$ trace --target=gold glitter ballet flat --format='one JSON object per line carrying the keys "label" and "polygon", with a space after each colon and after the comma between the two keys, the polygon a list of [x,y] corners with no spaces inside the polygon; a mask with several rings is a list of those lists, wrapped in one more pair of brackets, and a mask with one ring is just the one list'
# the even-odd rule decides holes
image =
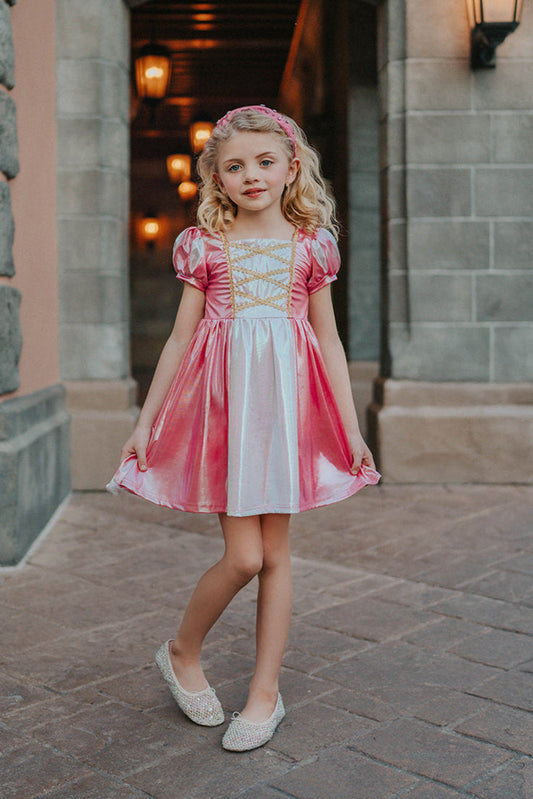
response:
{"label": "gold glitter ballet flat", "polygon": [[271,739],[277,727],[285,715],[285,710],[281,696],[281,694],[278,694],[277,704],[272,714],[266,721],[260,722],[255,722],[245,719],[238,713],[233,713],[231,722],[227,729],[222,741],[222,745],[226,750],[235,751],[247,751],[262,746]]}
{"label": "gold glitter ballet flat", "polygon": [[197,724],[205,726],[216,726],[222,724],[224,720],[224,712],[213,688],[209,687],[199,692],[190,692],[184,689],[178,681],[173,669],[170,657],[170,648],[171,640],[162,644],[155,656],[155,660],[179,707],[187,717]]}

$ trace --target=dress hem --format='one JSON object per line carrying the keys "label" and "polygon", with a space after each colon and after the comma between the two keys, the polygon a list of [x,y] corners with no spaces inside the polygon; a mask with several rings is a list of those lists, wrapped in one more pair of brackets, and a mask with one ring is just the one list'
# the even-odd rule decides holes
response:
{"label": "dress hem", "polygon": [[367,482],[354,486],[350,490],[330,496],[326,501],[300,506],[296,509],[292,509],[285,507],[247,509],[241,512],[228,512],[227,506],[222,507],[214,506],[204,507],[181,504],[173,504],[151,496],[146,492],[135,491],[112,480],[105,488],[110,493],[116,494],[125,492],[149,501],[156,505],[184,512],[199,513],[224,513],[229,516],[238,518],[266,514],[295,514],[315,509],[339,502],[352,496],[367,485],[376,485],[380,477],[379,473],[375,472],[377,479],[373,482]]}

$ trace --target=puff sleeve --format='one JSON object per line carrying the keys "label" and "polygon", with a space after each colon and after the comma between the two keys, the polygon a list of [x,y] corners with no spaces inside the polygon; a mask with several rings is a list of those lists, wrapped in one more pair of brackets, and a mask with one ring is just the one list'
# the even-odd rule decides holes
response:
{"label": "puff sleeve", "polygon": [[173,265],[178,279],[188,283],[205,292],[208,284],[208,278],[204,243],[201,231],[195,227],[190,227],[181,232],[174,243],[173,252]]}
{"label": "puff sleeve", "polygon": [[337,273],[340,267],[340,256],[336,241],[332,234],[324,228],[319,228],[311,240],[311,271],[307,283],[308,293],[312,294],[337,279]]}

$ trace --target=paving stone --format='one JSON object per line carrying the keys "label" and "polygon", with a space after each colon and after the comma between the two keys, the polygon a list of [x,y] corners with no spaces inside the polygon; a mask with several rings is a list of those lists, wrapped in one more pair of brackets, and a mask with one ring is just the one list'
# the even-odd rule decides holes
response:
{"label": "paving stone", "polygon": [[422,610],[413,609],[389,602],[385,602],[375,598],[365,597],[358,600],[341,604],[331,608],[311,614],[306,618],[314,624],[359,638],[372,641],[382,641],[392,636],[396,636],[435,620],[430,614]]}
{"label": "paving stone", "polygon": [[146,799],[146,793],[127,786],[110,776],[109,777],[99,774],[94,774],[81,780],[71,782],[43,795],[35,796],[34,799],[75,799],[112,799]]}
{"label": "paving stone", "polygon": [[436,604],[431,609],[435,612],[479,622],[490,626],[533,635],[533,608],[523,607],[497,600],[479,596],[463,594]]}
{"label": "paving stone", "polygon": [[533,711],[533,674],[528,673],[521,671],[513,671],[511,672],[506,672],[495,678],[481,684],[471,691],[474,695],[489,698],[501,703],[526,710]]}
{"label": "paving stone", "polygon": [[529,755],[533,755],[533,714],[507,707],[495,705],[455,726],[456,731],[464,733],[478,739],[486,741]]}
{"label": "paving stone", "polygon": [[466,795],[461,791],[460,793],[454,790],[435,783],[423,783],[416,787],[408,795],[408,799],[460,799]]}
{"label": "paving stone", "polygon": [[27,741],[24,737],[16,733],[14,729],[0,721],[0,756],[4,755],[14,749],[19,748],[25,745]]}
{"label": "paving stone", "polygon": [[49,698],[49,693],[45,690],[36,686],[29,680],[23,678],[17,675],[10,675],[4,672],[0,671],[0,712],[4,713],[14,710],[19,710],[38,702]]}
{"label": "paving stone", "polygon": [[437,587],[421,582],[398,581],[393,585],[379,591],[377,598],[417,608],[426,608],[446,598],[452,593],[444,588]]}
{"label": "paving stone", "polygon": [[34,741],[32,741],[19,748],[13,750],[0,758],[0,770],[4,776],[2,782],[2,792],[3,799],[18,799],[35,796],[38,792],[42,793],[74,778],[89,776],[91,772],[87,766]]}
{"label": "paving stone", "polygon": [[464,588],[473,593],[510,602],[518,602],[530,606],[533,602],[533,582],[530,575],[506,570],[491,571],[490,573],[475,580],[469,581],[464,584]]}
{"label": "paving stone", "polygon": [[229,799],[236,796],[248,786],[258,782],[264,782],[288,771],[291,766],[290,762],[268,748],[261,748],[248,753],[234,753],[221,750],[218,732],[216,745],[209,743],[203,743],[193,749],[164,760],[153,766],[129,776],[126,783],[146,791],[148,795],[157,799],[167,799],[176,795],[176,788],[179,779],[179,789],[184,797],[192,799]]}
{"label": "paving stone", "polygon": [[299,799],[322,799],[333,796],[337,799],[368,799],[373,796],[380,799],[390,799],[403,789],[408,789],[419,781],[412,775],[405,774],[384,764],[378,763],[344,746],[321,754],[315,762],[299,766],[283,777],[271,781],[272,785]]}
{"label": "paving stone", "polygon": [[296,649],[322,657],[331,662],[335,662],[346,656],[365,649],[370,645],[366,642],[360,641],[336,631],[315,626],[312,622],[312,617],[306,617],[305,620],[294,622],[291,626],[289,634],[289,645]]}
{"label": "paving stone", "polygon": [[460,788],[477,777],[481,776],[512,757],[511,753],[491,745],[470,740],[456,734],[449,733],[421,721],[401,719],[358,740],[355,747],[362,752],[385,762],[444,783],[451,786]]}
{"label": "paving stone", "polygon": [[46,691],[47,699],[20,707],[11,708],[10,712],[5,714],[4,719],[11,729],[26,733],[30,732],[33,728],[49,722],[59,721],[63,722],[69,717],[88,709],[93,705],[109,702],[109,697],[101,696],[94,690],[89,698],[78,695],[52,695]]}
{"label": "paving stone", "polygon": [[346,710],[357,715],[377,721],[384,721],[398,718],[399,713],[395,706],[381,698],[378,691],[368,690],[364,692],[354,691],[350,688],[339,688],[320,699],[322,703]]}
{"label": "paving stone", "polygon": [[290,648],[285,651],[283,658],[283,665],[288,668],[305,673],[311,674],[328,665],[328,661],[324,659]]}
{"label": "paving stone", "polygon": [[64,719],[49,722],[32,729],[32,737],[50,745],[54,748],[110,773],[119,776],[146,766],[166,755],[178,755],[187,748],[187,742],[196,741],[196,726],[187,719],[178,717],[174,726],[159,723],[154,716],[147,717],[137,711],[114,702],[109,702],[79,712]]}
{"label": "paving stone", "polygon": [[468,786],[469,793],[481,799],[529,799],[533,794],[533,761],[528,758],[518,758],[488,777]]}
{"label": "paving stone", "polygon": [[506,570],[521,572],[526,574],[533,575],[533,553],[523,553],[505,560],[501,563],[501,567]]}
{"label": "paving stone", "polygon": [[419,577],[431,585],[437,585],[447,588],[453,589],[461,587],[465,583],[471,581],[476,578],[480,578],[484,577],[491,571],[490,567],[474,562],[471,556],[466,556],[452,561],[444,565],[434,567],[420,574]]}
{"label": "paving stone", "polygon": [[372,720],[349,713],[341,709],[328,706],[319,702],[311,702],[299,708],[295,708],[284,720],[269,746],[273,749],[296,761],[305,760],[328,748],[354,739],[377,726]]}
{"label": "paving stone", "polygon": [[264,785],[260,785],[256,784],[250,789],[239,795],[239,799],[290,799],[289,795],[276,789],[270,788]]}
{"label": "paving stone", "polygon": [[364,693],[368,690],[392,687],[399,691],[421,684],[441,685],[458,690],[468,690],[477,686],[486,678],[499,673],[490,667],[470,662],[451,654],[434,652],[401,642],[385,644],[319,671],[316,676],[344,685],[350,685],[353,691]]}
{"label": "paving stone", "polygon": [[509,632],[493,630],[484,634],[466,639],[448,650],[468,659],[478,662],[503,668],[508,668],[524,662],[533,657],[533,637]]}
{"label": "paving stone", "polygon": [[[336,684],[317,676],[304,675],[282,667],[280,678],[280,688],[285,706],[288,709],[306,702],[321,698],[337,688]],[[232,711],[241,710],[245,703],[250,678],[242,678],[220,685],[217,689],[217,694],[224,707]]]}
{"label": "paving stone", "polygon": [[415,631],[406,634],[405,640],[418,646],[422,646],[426,648],[438,650],[447,650],[453,645],[469,637],[478,635],[482,632],[488,632],[491,628],[478,624],[470,622],[460,619],[441,617],[436,623]]}

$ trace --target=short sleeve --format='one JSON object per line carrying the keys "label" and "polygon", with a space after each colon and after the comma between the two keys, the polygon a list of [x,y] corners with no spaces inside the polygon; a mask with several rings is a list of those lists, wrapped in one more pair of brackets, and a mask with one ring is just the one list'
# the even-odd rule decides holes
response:
{"label": "short sleeve", "polygon": [[307,285],[309,294],[312,294],[337,279],[337,273],[340,267],[340,256],[336,241],[332,234],[324,228],[319,228],[313,237],[311,243],[311,270]]}
{"label": "short sleeve", "polygon": [[208,281],[204,243],[201,231],[195,227],[190,227],[181,232],[174,243],[173,252],[173,266],[179,279],[190,284],[203,291],[207,289]]}

